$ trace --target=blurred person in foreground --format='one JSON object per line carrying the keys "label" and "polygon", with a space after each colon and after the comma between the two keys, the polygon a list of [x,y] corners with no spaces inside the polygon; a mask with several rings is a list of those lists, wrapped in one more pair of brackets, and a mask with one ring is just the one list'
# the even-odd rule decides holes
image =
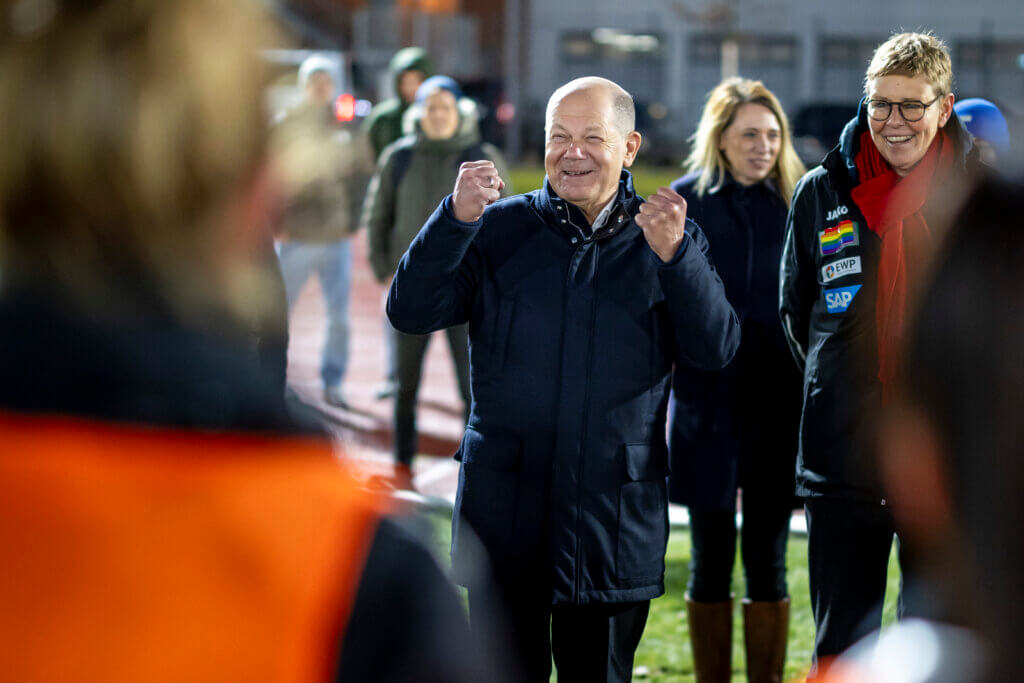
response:
{"label": "blurred person in foreground", "polygon": [[[541,189],[499,201],[504,183],[492,161],[462,163],[453,193],[443,200],[403,256],[389,291],[388,314],[396,329],[409,334],[424,334],[455,325],[469,324],[473,402],[468,426],[456,457],[462,462],[453,525],[452,553],[458,580],[468,585],[471,623],[495,598],[508,616],[513,636],[508,648],[519,657],[529,681],[548,681],[552,655],[561,681],[625,681],[631,678],[634,653],[644,629],[651,599],[664,593],[664,557],[668,534],[665,417],[672,364],[718,369],[730,361],[738,342],[739,324],[707,255],[707,239],[687,216],[685,200],[666,187],[645,200],[636,195],[629,171],[641,142],[631,96],[617,84],[602,78],[581,78],[559,87],[549,99],[546,116],[545,184]],[[475,530],[490,558],[500,595],[493,599],[463,569],[473,550],[466,532]]]}
{"label": "blurred person in foreground", "polygon": [[6,681],[179,681],[482,680],[463,644],[470,634],[455,592],[425,549],[356,480],[355,466],[338,459],[326,435],[289,417],[279,385],[260,365],[246,330],[264,311],[268,293],[258,252],[276,192],[266,166],[265,72],[258,51],[280,40],[258,5],[240,0],[110,0],[101,4],[21,1],[0,25],[0,119],[6,151],[0,161],[0,530],[0,657]]}
{"label": "blurred person in foreground", "polygon": [[[426,51],[418,47],[406,47],[396,52],[390,61],[388,71],[393,89],[393,95],[375,105],[364,123],[364,129],[372,147],[375,160],[379,163],[385,149],[404,135],[405,114],[414,101],[419,87],[425,79],[433,75],[433,68]],[[394,397],[398,389],[398,354],[396,333],[385,316],[383,320],[385,347],[385,379],[374,391],[377,400]]]}
{"label": "blurred person in foreground", "polygon": [[1009,130],[1005,118],[1000,110],[990,101],[980,98],[969,98],[956,103],[954,109],[964,126],[973,137],[983,163],[996,167],[1000,158],[1008,156],[1011,151]]}
{"label": "blurred person in foreground", "polygon": [[689,173],[671,185],[687,201],[688,214],[706,233],[713,260],[743,329],[738,352],[726,369],[715,372],[679,367],[673,373],[669,447],[671,460],[670,501],[689,506],[692,549],[687,590],[687,617],[698,682],[730,680],[733,606],[731,589],[737,537],[736,517],[738,488],[742,488],[742,557],[747,588],[743,604],[747,670],[749,681],[781,681],[789,624],[789,597],[786,582],[786,543],[794,502],[794,471],[800,411],[800,375],[792,365],[778,314],[779,266],[789,197],[805,170],[792,147],[787,119],[777,99],[761,82],[732,77],[711,90],[685,166]]}
{"label": "blurred person in foreground", "polygon": [[[369,259],[376,279],[383,284],[389,284],[401,257],[438,204],[451,190],[463,161],[492,160],[500,175],[506,175],[503,158],[496,148],[481,141],[475,103],[463,95],[458,83],[446,76],[433,76],[422,83],[406,117],[408,135],[388,147],[383,154],[366,199],[366,219],[369,236]],[[417,450],[416,405],[425,354],[431,335],[408,335],[396,331],[398,388],[394,404],[394,454],[396,465],[395,484],[400,488],[412,488],[412,461]],[[471,403],[467,325],[457,325],[446,329],[454,369],[467,420]],[[510,187],[504,187],[502,192],[509,195]]]}
{"label": "blurred person in foreground", "polygon": [[358,198],[351,196],[349,182],[367,173],[371,163],[363,139],[337,127],[333,106],[336,90],[335,62],[321,55],[311,55],[300,65],[297,79],[303,90],[303,100],[276,123],[272,132],[271,162],[284,191],[284,204],[277,248],[286,289],[288,309],[292,310],[304,287],[314,273],[318,276],[325,306],[326,330],[320,366],[323,401],[332,406],[347,407],[348,403],[342,386],[348,363],[350,334],[349,305],[352,277],[351,235],[357,227],[351,206]]}
{"label": "blurred person in foreground", "polygon": [[[898,348],[902,339],[911,287],[933,250],[940,218],[945,218],[945,186],[965,183],[977,163],[977,152],[953,110],[952,70],[946,45],[927,33],[896,34],[876,49],[865,78],[865,93],[857,117],[846,125],[837,148],[799,182],[791,205],[781,269],[780,315],[793,354],[804,374],[804,400],[797,468],[797,492],[804,500],[807,523],[811,598],[816,627],[814,661],[837,654],[880,626],[890,552],[896,530],[871,449],[876,416],[886,414],[899,366]],[[900,613],[904,613],[904,594],[901,590]]]}
{"label": "blurred person in foreground", "polygon": [[987,683],[1020,680],[1024,624],[1024,497],[1024,424],[1019,417],[1024,389],[1024,284],[1020,267],[1024,253],[1019,217],[1024,211],[1024,183],[988,179],[972,192],[932,266],[908,333],[898,392],[881,426],[879,464],[904,543],[916,555],[918,586],[935,610],[935,620],[909,619],[882,631],[881,637],[856,646],[829,669],[829,683]]}

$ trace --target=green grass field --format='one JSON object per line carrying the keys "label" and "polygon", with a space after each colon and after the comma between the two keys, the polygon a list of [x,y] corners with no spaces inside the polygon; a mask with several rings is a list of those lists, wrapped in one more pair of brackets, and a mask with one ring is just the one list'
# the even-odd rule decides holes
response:
{"label": "green grass field", "polygon": [[[685,609],[684,593],[689,574],[690,542],[688,529],[674,529],[670,536],[666,558],[665,595],[653,601],[643,638],[636,654],[634,680],[664,683],[695,682]],[[785,674],[785,680],[801,680],[809,667],[814,636],[814,626],[810,607],[805,536],[791,536],[787,552],[787,579],[791,600],[791,622]],[[736,596],[734,618],[733,663],[733,682],[746,681],[744,661],[742,611],[739,598],[744,596],[742,570],[738,558],[733,580],[733,590]],[[895,618],[896,598],[899,586],[899,573],[895,550],[890,557],[889,578],[882,623],[891,623]],[[450,537],[450,517],[434,513],[435,543],[442,566],[448,566],[447,550]]]}

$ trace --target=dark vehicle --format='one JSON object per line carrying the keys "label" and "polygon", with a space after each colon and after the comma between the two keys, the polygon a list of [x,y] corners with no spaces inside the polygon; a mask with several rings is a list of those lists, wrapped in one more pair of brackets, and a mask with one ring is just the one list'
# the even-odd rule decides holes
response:
{"label": "dark vehicle", "polygon": [[792,119],[793,143],[798,155],[808,168],[819,165],[824,157],[838,142],[843,128],[857,113],[857,103],[845,104],[827,103],[818,103],[801,107]]}

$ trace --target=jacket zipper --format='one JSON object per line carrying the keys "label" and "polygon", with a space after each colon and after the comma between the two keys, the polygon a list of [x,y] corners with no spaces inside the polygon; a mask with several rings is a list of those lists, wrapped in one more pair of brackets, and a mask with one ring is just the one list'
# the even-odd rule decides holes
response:
{"label": "jacket zipper", "polygon": [[[579,604],[582,551],[581,533],[583,478],[585,461],[583,452],[589,419],[589,395],[591,386],[590,375],[593,359],[594,331],[596,312],[596,297],[592,297],[590,312],[590,320],[588,328],[588,341],[586,365],[586,383],[583,398],[583,408],[584,412],[578,446],[578,458],[576,508],[576,554],[574,567],[573,604]],[[599,246],[596,242],[593,247],[595,252],[594,276],[590,286],[592,290],[596,290],[596,281],[598,273],[599,259]],[[589,238],[584,238],[579,247],[592,240]]]}

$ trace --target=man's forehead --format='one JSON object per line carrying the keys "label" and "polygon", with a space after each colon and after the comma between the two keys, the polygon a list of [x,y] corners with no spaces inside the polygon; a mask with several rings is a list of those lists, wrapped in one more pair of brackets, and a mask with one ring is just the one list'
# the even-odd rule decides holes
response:
{"label": "man's forehead", "polygon": [[549,110],[552,124],[560,122],[571,122],[575,125],[586,124],[589,120],[594,127],[607,126],[611,114],[610,99],[605,93],[591,90],[576,90],[565,95],[553,103]]}

